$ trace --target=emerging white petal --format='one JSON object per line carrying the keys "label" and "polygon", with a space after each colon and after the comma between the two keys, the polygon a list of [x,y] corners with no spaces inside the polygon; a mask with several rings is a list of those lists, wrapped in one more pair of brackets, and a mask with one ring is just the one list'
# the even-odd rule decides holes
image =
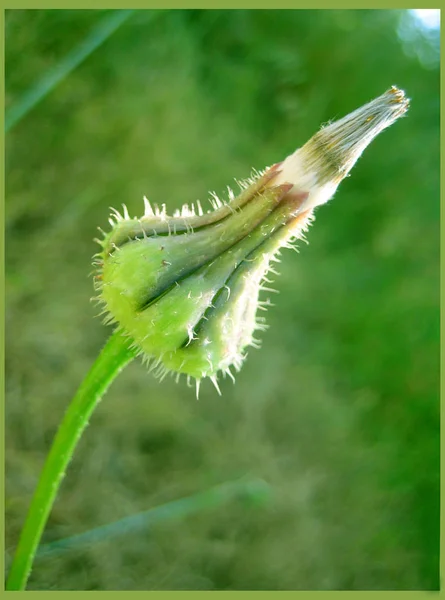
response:
{"label": "emerging white petal", "polygon": [[393,86],[387,92],[341,119],[324,127],[310,139],[307,143],[285,159],[279,168],[280,172],[274,180],[274,185],[293,183],[292,192],[308,191],[309,195],[300,211],[308,210],[325,203],[332,197],[342,179],[346,177],[364,150],[378,134],[393,123],[407,111],[409,102],[403,91]]}

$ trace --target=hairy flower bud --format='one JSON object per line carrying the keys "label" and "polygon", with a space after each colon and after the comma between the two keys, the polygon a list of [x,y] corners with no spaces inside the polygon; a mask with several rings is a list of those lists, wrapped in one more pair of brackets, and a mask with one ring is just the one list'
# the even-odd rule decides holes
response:
{"label": "hairy flower bud", "polygon": [[190,208],[186,205],[172,216],[167,215],[165,207],[153,209],[145,198],[145,214],[140,218],[131,218],[124,206],[123,215],[114,210],[110,222],[112,229],[100,242],[102,250],[97,256],[96,286],[109,322],[116,322],[121,330],[132,338],[135,346],[151,365],[156,375],[163,377],[170,372],[195,377],[198,390],[200,379],[210,377],[219,392],[217,377],[219,372],[233,376],[230,369],[239,370],[245,357],[246,347],[258,345],[253,333],[266,327],[256,313],[268,303],[259,300],[267,274],[281,249],[301,238],[310,221],[315,207],[328,201],[365,148],[379,132],[391,124],[406,111],[408,104],[403,92],[393,87],[388,92],[342,119],[323,128],[302,147],[283,161],[241,183],[241,193],[236,199],[230,189],[228,202],[221,202],[214,194],[212,211],[204,213],[199,202]]}

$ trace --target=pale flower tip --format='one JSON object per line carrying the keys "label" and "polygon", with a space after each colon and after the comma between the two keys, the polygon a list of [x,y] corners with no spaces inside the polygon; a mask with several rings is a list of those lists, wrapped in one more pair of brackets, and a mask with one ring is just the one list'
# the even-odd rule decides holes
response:
{"label": "pale flower tip", "polygon": [[374,112],[376,117],[381,116],[381,118],[385,118],[389,121],[387,126],[391,124],[406,113],[409,107],[410,100],[406,96],[405,92],[395,86],[393,86],[383,94],[360,109],[361,110],[369,108],[371,112]]}
{"label": "pale flower tip", "polygon": [[308,209],[327,202],[335,192],[339,184],[348,174],[364,150],[379,133],[391,125],[399,118],[405,115],[409,107],[409,100],[402,89],[393,86],[383,94],[337,121],[325,125],[302,147],[286,158],[275,172],[274,185],[292,183],[295,190],[308,191],[309,197],[303,208]]}
{"label": "pale flower tip", "polygon": [[306,145],[308,151],[319,155],[319,163],[320,171],[319,180],[340,182],[349,172],[364,150],[379,133],[391,125],[399,118],[405,114],[409,106],[409,100],[402,89],[393,86],[385,93],[339,120],[322,128]]}
{"label": "pale flower tip", "polygon": [[392,103],[401,105],[404,113],[408,109],[410,101],[406,96],[404,91],[400,89],[393,85],[385,94],[391,98]]}

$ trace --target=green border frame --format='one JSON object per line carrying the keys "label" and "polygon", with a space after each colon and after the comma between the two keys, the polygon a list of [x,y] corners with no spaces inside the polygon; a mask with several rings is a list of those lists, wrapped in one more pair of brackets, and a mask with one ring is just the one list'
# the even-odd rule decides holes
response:
{"label": "green border frame", "polygon": [[375,0],[362,5],[354,2],[342,1],[334,3],[320,0],[315,4],[308,1],[304,2],[294,0],[279,0],[273,3],[269,0],[245,0],[241,1],[233,0],[226,0],[222,2],[207,0],[200,0],[191,2],[175,1],[162,2],[134,0],[128,4],[111,0],[107,2],[100,0],[81,0],[77,2],[47,2],[43,3],[32,0],[26,2],[10,0],[5,2],[4,9],[111,9],[209,9],[322,9],[393,9],[434,8],[441,9],[441,3],[436,0],[429,2],[424,1],[403,3],[399,0],[393,0],[389,3],[382,0]]}
{"label": "green border frame", "polygon": [[[227,0],[223,2],[198,1],[190,2],[146,2],[135,0],[125,6],[120,2],[99,0],[79,1],[75,3],[67,2],[48,2],[42,3],[31,0],[26,2],[10,0],[2,8],[0,15],[1,30],[4,34],[5,9],[125,9],[132,8],[137,9],[214,8],[239,9],[243,8],[260,9],[272,8],[270,1],[252,0],[245,1]],[[273,9],[302,9],[306,8],[317,9],[355,9],[359,8],[378,9],[442,8],[441,3],[436,1],[432,2],[421,1],[405,3],[393,0],[389,5],[384,0],[374,1],[363,6],[350,2],[338,2],[334,4],[324,1],[318,1],[315,6],[310,2],[298,2],[290,0],[273,2]],[[353,591],[354,598],[368,598],[375,595],[397,598],[408,596],[413,600],[441,595],[441,592],[389,591]],[[199,591],[200,598],[223,593],[230,594],[232,598],[249,597],[274,598],[277,592],[273,591],[237,591],[223,592]],[[195,598],[196,591],[136,591],[131,594],[148,594],[152,597],[168,598],[173,597]],[[284,591],[279,594],[298,596],[307,595],[315,599],[331,596],[340,598],[351,593],[344,591],[323,592],[315,591]],[[4,133],[4,100],[5,94],[4,83],[5,57],[4,36],[2,34],[1,54],[2,75],[1,93],[3,108],[0,118],[1,129]],[[2,382],[4,379],[5,336],[4,325],[4,293],[0,300],[3,318],[0,328],[3,359],[1,365]],[[4,227],[1,227],[0,246],[2,252],[1,277],[1,286],[4,291]],[[1,148],[2,154],[0,173],[3,182],[5,173],[5,136],[3,132]],[[57,598],[71,598],[75,595],[91,593],[83,591],[56,591]],[[4,401],[5,397],[3,385],[0,395],[2,408],[1,413],[0,428],[4,438],[5,425],[4,420]],[[101,596],[111,595],[115,598],[126,597],[127,591],[100,591]],[[3,467],[0,478],[0,485],[4,490],[4,444],[0,449]],[[443,238],[444,220],[441,216],[441,256],[445,249]],[[2,507],[0,521],[4,533],[4,495],[0,501]],[[440,385],[441,399],[445,388],[445,379],[442,371]],[[443,107],[443,98],[444,84],[441,70],[441,110]],[[443,278],[440,285],[441,295],[441,308],[443,307],[444,285]],[[444,517],[443,492],[441,498],[441,525]],[[5,581],[4,560],[0,565],[0,573]],[[445,322],[441,321],[441,342],[445,332]],[[48,591],[32,592],[39,597],[43,597]],[[443,572],[443,560],[441,552],[440,569],[441,577]],[[440,132],[442,142],[444,126],[441,119]],[[441,526],[441,551],[444,542]],[[444,454],[444,447],[441,443],[441,459]],[[441,493],[445,490],[441,478]],[[1,213],[4,223],[4,204]],[[440,198],[443,206],[443,188]],[[441,426],[445,422],[442,413]],[[4,557],[4,541],[1,553]],[[441,164],[441,175],[443,170],[443,158]],[[1,193],[4,200],[4,186]],[[25,592],[18,592],[20,598]],[[443,473],[443,459],[442,461],[441,476]],[[443,14],[441,14],[441,24],[443,24]],[[443,48],[441,48],[441,59],[443,56]]]}

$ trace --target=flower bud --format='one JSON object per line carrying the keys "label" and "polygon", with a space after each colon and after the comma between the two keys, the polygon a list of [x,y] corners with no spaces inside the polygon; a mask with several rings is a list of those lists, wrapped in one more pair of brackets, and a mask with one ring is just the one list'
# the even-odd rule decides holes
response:
{"label": "flower bud", "polygon": [[302,236],[311,220],[314,207],[328,201],[370,141],[406,111],[408,104],[403,92],[393,87],[388,92],[342,119],[323,128],[303,146],[285,160],[241,183],[241,193],[236,199],[230,189],[228,202],[222,202],[213,194],[213,210],[204,213],[199,202],[190,208],[186,205],[170,217],[164,207],[153,209],[146,199],[144,216],[131,219],[125,206],[122,215],[114,210],[110,219],[111,231],[100,242],[102,249],[97,256],[96,287],[109,322],[115,322],[123,332],[132,338],[135,346],[150,364],[156,375],[162,378],[169,372],[195,377],[198,391],[201,378],[209,377],[219,392],[217,377],[220,372],[233,377],[231,369],[240,370],[248,346],[258,345],[253,333],[266,327],[257,312],[268,304],[259,300],[260,292],[269,290],[263,284],[281,248],[286,247]]}

